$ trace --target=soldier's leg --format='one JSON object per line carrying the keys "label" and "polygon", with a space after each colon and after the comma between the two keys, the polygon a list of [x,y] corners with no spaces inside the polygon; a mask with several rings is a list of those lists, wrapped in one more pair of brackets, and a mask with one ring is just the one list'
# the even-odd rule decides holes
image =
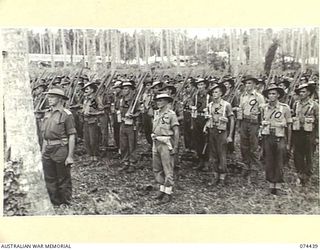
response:
{"label": "soldier's leg", "polygon": [[293,131],[293,147],[294,163],[296,170],[300,178],[305,168],[304,151],[304,146],[305,148],[304,141],[303,131]]}
{"label": "soldier's leg", "polygon": [[250,167],[250,136],[248,128],[249,123],[246,121],[241,121],[240,130],[240,147],[242,159],[244,164],[246,164],[249,169]]}
{"label": "soldier's leg", "polygon": [[132,171],[134,171],[134,168],[137,163],[136,150],[136,143],[137,139],[136,134],[137,131],[136,130],[135,131],[133,126],[129,126],[131,127],[128,127],[128,154],[130,166],[129,172]]}
{"label": "soldier's leg", "polygon": [[70,166],[66,166],[65,167],[64,162],[60,163],[56,163],[57,169],[58,184],[59,188],[59,192],[62,204],[63,203],[68,204],[71,202],[72,196],[72,191],[71,172],[71,168]]}
{"label": "soldier's leg", "polygon": [[220,180],[226,184],[227,166],[227,131],[218,131],[217,136],[217,154],[219,162],[218,165],[218,169],[220,176]]}
{"label": "soldier's leg", "polygon": [[90,137],[90,145],[92,152],[92,153],[95,158],[98,154],[99,150],[99,128],[97,123],[94,123],[89,125]]}
{"label": "soldier's leg", "polygon": [[219,179],[218,164],[219,164],[217,154],[217,137],[216,132],[217,132],[216,128],[211,128],[207,131],[209,131],[208,136],[208,146],[209,164],[209,168],[211,180],[208,185],[217,184]]}
{"label": "soldier's leg", "polygon": [[305,167],[304,172],[306,181],[308,181],[312,174],[313,162],[313,156],[314,138],[311,132],[304,132],[305,136],[304,135],[305,143],[304,151],[305,159]]}
{"label": "soldier's leg", "polygon": [[53,160],[50,159],[42,158],[43,167],[45,183],[46,183],[46,187],[51,201],[53,205],[60,205],[61,203],[58,187],[58,177],[57,173],[56,164]]}
{"label": "soldier's leg", "polygon": [[90,138],[89,125],[87,121],[85,121],[83,125],[83,130],[84,142],[87,153],[90,157],[93,155],[92,149],[91,147]]}
{"label": "soldier's leg", "polygon": [[167,145],[162,143],[158,147],[158,151],[160,155],[160,158],[162,166],[164,172],[164,176],[165,180],[164,179],[165,193],[171,195],[172,191],[172,188],[174,184],[174,155],[170,155],[170,153],[169,149]]}
{"label": "soldier's leg", "polygon": [[151,146],[152,144],[152,140],[151,136],[152,130],[152,119],[147,113],[143,113],[143,123],[145,135],[147,141]]}
{"label": "soldier's leg", "polygon": [[127,124],[126,126],[123,122],[120,127],[120,140],[121,158],[121,164],[124,164],[123,169],[125,169],[129,167],[129,146],[128,137],[128,133]]}
{"label": "soldier's leg", "polygon": [[259,140],[258,136],[259,124],[255,124],[251,123],[250,126],[250,140],[249,138],[250,144],[250,149],[249,153],[251,165],[256,167],[256,170],[260,170],[261,168],[261,164],[259,160]]}
{"label": "soldier's leg", "polygon": [[152,153],[152,162],[153,172],[156,180],[158,184],[163,186],[165,181],[164,170],[163,170],[161,157],[159,152],[159,148],[161,144],[160,142],[155,141],[153,146]]}

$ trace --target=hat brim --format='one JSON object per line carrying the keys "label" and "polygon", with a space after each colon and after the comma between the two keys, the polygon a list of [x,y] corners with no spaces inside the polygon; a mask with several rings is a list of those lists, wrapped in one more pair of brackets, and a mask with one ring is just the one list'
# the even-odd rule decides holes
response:
{"label": "hat brim", "polygon": [[[245,79],[240,82],[244,83],[248,82],[246,81],[253,80],[256,84],[260,84],[260,81],[256,78],[252,77],[252,78]],[[263,83],[262,81],[261,84]]]}
{"label": "hat brim", "polygon": [[298,88],[294,90],[296,94],[299,94],[300,90],[304,89],[305,88],[310,91],[310,95],[315,91],[316,87],[316,85],[310,85],[308,86],[304,86],[300,88]]}
{"label": "hat brim", "polygon": [[161,88],[160,91],[162,91],[166,89],[167,89],[167,88],[172,90],[172,94],[175,95],[177,91],[177,89],[173,86],[165,86]]}
{"label": "hat brim", "polygon": [[222,96],[224,96],[227,90],[224,84],[220,83],[220,84],[211,88],[208,92],[208,94],[210,94],[211,95],[213,90],[217,88],[219,88],[222,92]]}
{"label": "hat brim", "polygon": [[269,91],[274,90],[276,90],[279,94],[279,98],[282,98],[284,96],[285,92],[283,88],[277,87],[273,87],[275,88],[270,88],[262,91],[263,97],[264,95],[267,99],[268,97],[268,95]]}
{"label": "hat brim", "polygon": [[68,100],[69,98],[67,96],[58,94],[57,93],[53,93],[45,92],[45,94],[49,95],[53,95],[61,97],[65,100]]}
{"label": "hat brim", "polygon": [[161,97],[159,98],[155,98],[154,100],[156,101],[162,99],[166,99],[170,101],[168,102],[173,102],[173,98],[171,97]]}

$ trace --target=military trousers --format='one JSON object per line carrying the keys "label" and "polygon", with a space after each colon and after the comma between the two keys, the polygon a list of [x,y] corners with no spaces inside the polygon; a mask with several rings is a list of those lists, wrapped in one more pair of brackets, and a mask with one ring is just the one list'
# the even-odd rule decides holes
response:
{"label": "military trousers", "polygon": [[133,125],[127,125],[123,123],[121,123],[120,128],[120,140],[121,160],[122,164],[128,165],[133,164],[137,162],[136,151],[136,130],[135,130]]}
{"label": "military trousers", "polygon": [[246,120],[242,120],[241,122],[240,129],[240,148],[243,161],[243,163],[247,165],[250,170],[252,168],[251,167],[255,166],[259,168],[261,167],[261,165],[259,161],[259,145],[258,147],[259,139],[258,140],[259,123],[257,122],[251,122]]}
{"label": "military trousers", "polygon": [[165,143],[161,142],[155,140],[153,143],[152,154],[152,163],[154,175],[157,182],[157,183],[166,187],[172,187],[174,184],[174,169],[175,159],[174,155],[170,155],[170,151],[169,148]]}
{"label": "military trousers", "polygon": [[284,137],[277,137],[273,134],[269,135],[267,135],[263,137],[263,144],[265,156],[265,166],[266,180],[272,183],[282,183],[283,181],[283,174],[284,160],[283,158],[285,154],[284,153],[286,150],[286,141]]}
{"label": "military trousers", "polygon": [[152,117],[148,115],[148,113],[146,112],[144,113],[143,114],[143,123],[144,131],[147,142],[151,145],[152,145],[152,139],[151,136],[153,123],[152,125]]}
{"label": "military trousers", "polygon": [[65,166],[65,160],[67,156],[68,152],[68,145],[62,146],[59,145],[55,146],[47,146],[42,158],[43,168],[45,181],[47,190],[52,204],[56,205],[65,204],[69,204],[71,200],[72,196],[72,187],[70,166]]}
{"label": "military trousers", "polygon": [[186,111],[184,111],[183,116],[184,114],[183,127],[183,132],[184,144],[186,149],[193,149],[192,137],[191,122],[191,113]]}
{"label": "military trousers", "polygon": [[301,131],[293,131],[292,137],[293,147],[294,164],[297,172],[300,176],[300,177],[304,179],[308,179],[312,174],[313,162],[312,158],[313,154],[313,150],[314,138],[313,132],[308,132],[300,130]]}
{"label": "military trousers", "polygon": [[209,159],[210,167],[212,168],[213,172],[222,174],[227,172],[227,131],[223,131],[219,130],[215,127],[213,128],[209,128],[208,131],[208,145]]}
{"label": "military trousers", "polygon": [[99,121],[101,134],[101,144],[103,148],[106,148],[108,146],[109,142],[109,128],[110,120],[108,114],[106,114],[106,113],[99,117]]}
{"label": "military trousers", "polygon": [[89,156],[97,156],[99,151],[99,128],[97,122],[92,123],[88,123],[88,121],[84,121],[83,129],[85,148],[86,146],[86,150]]}
{"label": "military trousers", "polygon": [[193,120],[192,141],[194,142],[194,146],[197,153],[198,157],[201,163],[202,162],[208,160],[208,156],[206,152],[203,155],[203,151],[206,140],[206,137],[203,131],[203,129],[205,125],[206,122],[205,117],[201,116],[196,117],[198,118],[191,118],[195,120]]}

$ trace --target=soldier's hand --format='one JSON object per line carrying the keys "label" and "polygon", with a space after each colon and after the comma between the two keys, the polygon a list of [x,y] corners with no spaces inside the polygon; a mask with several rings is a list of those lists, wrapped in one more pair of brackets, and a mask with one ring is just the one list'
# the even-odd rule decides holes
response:
{"label": "soldier's hand", "polygon": [[228,136],[227,139],[227,143],[231,143],[233,140],[231,136]]}
{"label": "soldier's hand", "polygon": [[289,144],[287,144],[286,147],[287,152],[290,152],[291,148],[291,145]]}
{"label": "soldier's hand", "polygon": [[73,158],[71,157],[67,157],[67,159],[65,161],[65,166],[71,166],[74,162]]}

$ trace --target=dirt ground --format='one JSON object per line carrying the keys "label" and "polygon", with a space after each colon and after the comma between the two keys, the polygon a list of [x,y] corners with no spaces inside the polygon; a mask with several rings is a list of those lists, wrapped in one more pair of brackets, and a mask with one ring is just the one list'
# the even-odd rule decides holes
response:
{"label": "dirt ground", "polygon": [[[98,214],[102,215],[115,214],[319,214],[319,153],[317,148],[314,159],[314,174],[309,184],[305,187],[298,186],[292,160],[291,160],[288,168],[284,169],[284,182],[282,192],[278,195],[269,194],[268,185],[265,179],[264,169],[259,169],[251,173],[249,177],[244,177],[241,168],[230,168],[228,186],[208,186],[209,176],[208,172],[201,172],[195,169],[195,163],[182,160],[180,164],[179,178],[176,182],[172,203],[159,205],[154,198],[158,189],[153,176],[151,157],[145,157],[138,162],[134,173],[119,172],[120,164],[117,152],[111,151],[100,157],[98,162],[92,164],[89,160],[82,143],[79,143],[76,150],[76,161],[72,169],[73,191],[73,203],[68,207],[60,207],[55,209],[57,215],[91,215]],[[146,151],[148,146],[143,134],[139,134],[138,141],[138,155]],[[238,138],[236,138],[236,158],[240,161]]]}

